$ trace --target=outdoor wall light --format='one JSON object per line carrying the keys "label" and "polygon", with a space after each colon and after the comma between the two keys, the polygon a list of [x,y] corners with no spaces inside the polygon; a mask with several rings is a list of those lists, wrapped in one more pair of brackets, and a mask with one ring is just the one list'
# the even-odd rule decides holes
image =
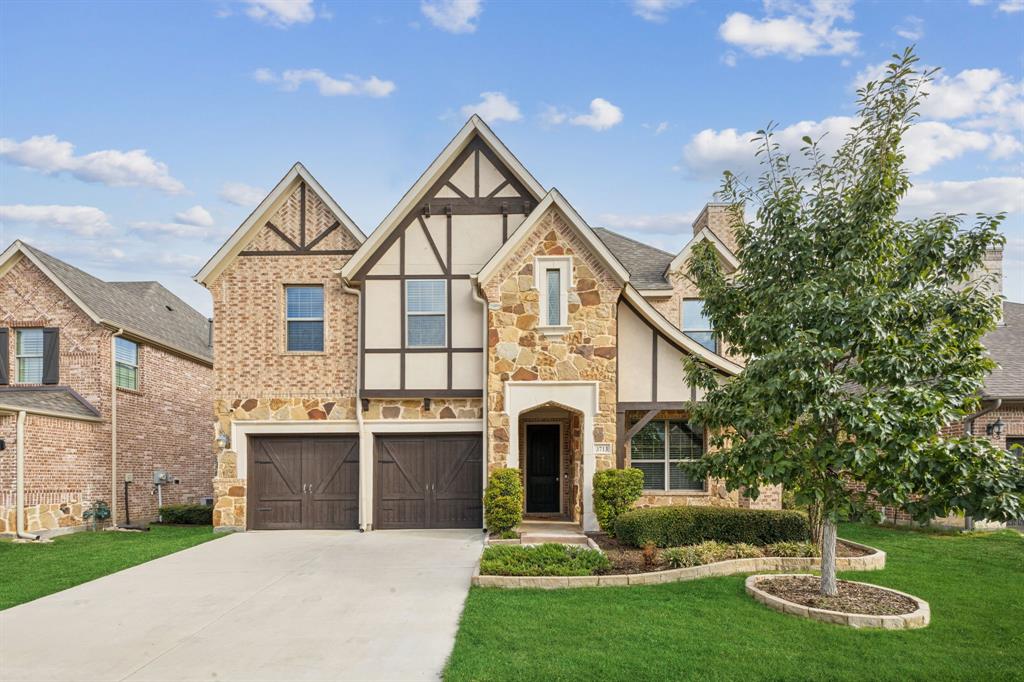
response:
{"label": "outdoor wall light", "polygon": [[1004,434],[1005,424],[999,417],[995,422],[990,423],[986,428],[986,435],[1000,437]]}
{"label": "outdoor wall light", "polygon": [[227,434],[223,433],[217,436],[216,441],[218,445],[222,450],[227,449],[230,445],[230,439]]}

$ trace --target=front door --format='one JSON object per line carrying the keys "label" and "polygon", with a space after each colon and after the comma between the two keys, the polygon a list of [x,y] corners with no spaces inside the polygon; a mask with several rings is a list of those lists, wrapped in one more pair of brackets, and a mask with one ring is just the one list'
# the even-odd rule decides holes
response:
{"label": "front door", "polygon": [[526,427],[527,435],[526,468],[526,513],[558,513],[560,509],[559,499],[560,495],[560,427],[556,424],[528,424]]}

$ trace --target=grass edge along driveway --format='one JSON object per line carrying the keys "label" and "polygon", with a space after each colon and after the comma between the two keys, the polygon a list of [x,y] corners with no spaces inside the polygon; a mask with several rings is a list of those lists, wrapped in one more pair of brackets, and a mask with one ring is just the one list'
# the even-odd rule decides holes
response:
{"label": "grass edge along driveway", "polygon": [[885,571],[841,573],[842,577],[887,586],[919,596],[931,604],[932,622],[926,629],[906,631],[856,630],[797,618],[771,611],[744,594],[744,575],[651,586],[549,590],[504,590],[500,588],[472,588],[444,678],[450,682],[466,680],[621,680],[628,681],[680,679],[742,680],[917,680],[1024,680],[1024,537],[1012,531],[986,534],[945,535],[849,524],[841,528],[840,536],[881,548],[888,553]]}
{"label": "grass edge along driveway", "polygon": [[211,526],[154,526],[147,532],[84,531],[56,537],[51,543],[17,543],[9,541],[0,541],[0,611],[187,548],[218,538],[223,535],[213,533]]}

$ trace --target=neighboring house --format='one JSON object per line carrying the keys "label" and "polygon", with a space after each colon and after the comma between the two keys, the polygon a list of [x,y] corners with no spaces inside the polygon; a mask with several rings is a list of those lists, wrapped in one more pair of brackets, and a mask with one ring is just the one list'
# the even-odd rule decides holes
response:
{"label": "neighboring house", "polygon": [[[128,510],[132,522],[156,519],[158,498],[153,493],[153,473],[164,469],[172,481],[162,489],[163,503],[199,502],[212,495],[211,479],[215,463],[209,452],[212,363],[208,320],[156,282],[105,282],[18,240],[0,255],[0,435],[6,448],[0,454],[0,532],[44,532],[82,527],[84,511],[97,501],[107,502],[119,524],[126,521],[124,480],[128,479]],[[17,516],[19,487],[24,517],[19,527]]]}
{"label": "neighboring house", "polygon": [[683,379],[683,357],[697,355],[726,377],[740,371],[740,365],[723,355],[702,311],[695,287],[683,274],[685,258],[697,241],[710,240],[727,268],[737,267],[728,207],[709,203],[694,225],[694,237],[679,254],[670,254],[587,224],[557,190],[543,187],[478,117],[472,117],[368,239],[302,165],[297,163],[195,277],[212,294],[214,310],[214,409],[217,426],[214,524],[220,529],[482,527],[481,492],[489,470],[514,466],[523,470],[527,515],[568,520],[596,529],[591,487],[595,470],[628,466],[643,469],[647,485],[641,505],[700,504],[779,507],[780,490],[769,487],[755,503],[713,481],[690,480],[675,463],[704,454],[706,437],[687,423],[687,407],[702,394]]}

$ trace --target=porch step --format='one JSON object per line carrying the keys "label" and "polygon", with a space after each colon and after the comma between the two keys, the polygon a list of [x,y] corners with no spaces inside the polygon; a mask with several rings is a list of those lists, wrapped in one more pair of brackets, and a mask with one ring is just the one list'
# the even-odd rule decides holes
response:
{"label": "porch step", "polygon": [[521,544],[533,544],[556,543],[589,546],[589,538],[581,533],[528,533],[521,534],[520,539]]}

